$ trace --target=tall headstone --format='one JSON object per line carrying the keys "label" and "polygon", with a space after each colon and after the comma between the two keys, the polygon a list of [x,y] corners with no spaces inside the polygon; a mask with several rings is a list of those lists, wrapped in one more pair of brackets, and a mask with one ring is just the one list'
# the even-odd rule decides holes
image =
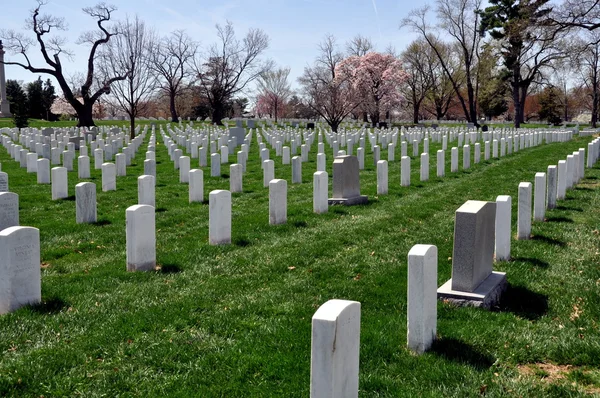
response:
{"label": "tall headstone", "polygon": [[359,383],[359,359],[361,306],[359,302],[342,300],[329,300],[316,311],[312,318],[311,366],[310,387],[310,398],[357,398]]}
{"label": "tall headstone", "polygon": [[203,171],[200,169],[192,169],[189,173],[189,203],[198,202],[202,202],[204,199],[203,193],[204,189],[203,176]]}
{"label": "tall headstone", "polygon": [[2,42],[0,39],[0,117],[11,117],[12,115],[10,109],[10,105],[7,98],[6,87],[6,81],[4,61],[4,55],[5,53]]}
{"label": "tall headstone", "polygon": [[67,169],[63,167],[55,167],[51,169],[51,186],[52,200],[56,200],[63,199],[68,197],[68,182]]}
{"label": "tall headstone", "polygon": [[0,315],[14,311],[21,307],[31,304],[41,303],[41,289],[40,246],[39,230],[31,227],[14,226],[0,231]]}
{"label": "tall headstone", "polygon": [[407,344],[409,349],[419,354],[423,353],[430,348],[436,336],[437,318],[437,264],[438,260],[437,247],[432,245],[423,245],[419,244],[412,247],[408,254],[407,331]]}
{"label": "tall headstone", "polygon": [[452,278],[438,289],[438,298],[451,301],[459,305],[466,305],[480,307],[489,309],[497,303],[506,287],[506,277],[504,273],[494,272],[492,268],[495,242],[496,203],[469,200],[456,211],[455,218],[454,245],[452,259]]}
{"label": "tall headstone", "polygon": [[107,162],[102,164],[102,192],[112,191],[116,191],[116,167],[114,163]]}
{"label": "tall headstone", "polygon": [[536,173],[535,176],[534,199],[534,221],[544,221],[545,212],[546,208],[546,173]]}
{"label": "tall headstone", "polygon": [[512,200],[511,196],[505,195],[499,195],[496,200],[495,240],[495,255],[496,261],[506,261],[510,259],[511,245],[511,212]]}
{"label": "tall headstone", "polygon": [[360,195],[360,185],[358,160],[356,156],[348,155],[339,157],[334,160],[333,167],[333,197],[328,200],[330,205],[335,204],[352,205],[363,204],[367,203],[368,199],[366,195]]}
{"label": "tall headstone", "polygon": [[230,167],[230,191],[233,193],[239,193],[243,191],[243,182],[242,178],[243,174],[243,168],[241,164],[231,164]]}
{"label": "tall headstone", "polygon": [[93,223],[97,221],[96,184],[89,182],[77,183],[75,187],[76,203],[76,223]]}
{"label": "tall headstone", "polygon": [[385,160],[379,160],[377,163],[377,195],[384,195],[388,194],[388,162]]}
{"label": "tall headstone", "polygon": [[326,213],[328,210],[328,176],[327,172],[323,171],[318,171],[314,173],[313,182],[313,211],[318,214]]}
{"label": "tall headstone", "polygon": [[9,191],[8,174],[4,172],[0,172],[0,192],[7,192]]}
{"label": "tall headstone", "polygon": [[226,190],[214,190],[209,193],[209,245],[231,244],[231,232],[232,226],[231,209],[232,205],[230,192]]}
{"label": "tall headstone", "polygon": [[19,226],[19,197],[16,193],[8,192],[2,192],[0,195],[0,231],[13,226]]}
{"label": "tall headstone", "polygon": [[527,240],[530,238],[532,221],[531,218],[531,206],[532,184],[528,182],[521,182],[518,187],[518,217],[517,240]]}
{"label": "tall headstone", "polygon": [[274,225],[285,224],[287,221],[287,181],[283,179],[274,179],[269,182],[269,224]]}
{"label": "tall headstone", "polygon": [[156,208],[155,197],[155,177],[151,175],[143,175],[138,178],[138,204],[143,205],[148,205]]}
{"label": "tall headstone", "polygon": [[134,205],[126,209],[126,251],[127,271],[149,271],[154,269],[156,265],[156,242],[155,219],[155,210],[153,206],[145,205]]}

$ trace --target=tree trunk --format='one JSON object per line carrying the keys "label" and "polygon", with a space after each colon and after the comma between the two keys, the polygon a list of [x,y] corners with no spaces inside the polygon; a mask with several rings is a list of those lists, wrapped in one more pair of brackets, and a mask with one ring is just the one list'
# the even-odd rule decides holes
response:
{"label": "tree trunk", "polygon": [[519,84],[520,68],[516,67],[518,68],[513,68],[513,78],[511,84],[513,101],[514,109],[514,127],[519,129],[521,122],[521,109],[522,105],[520,101]]}
{"label": "tree trunk", "polygon": [[78,121],[77,127],[90,127],[95,126],[93,119],[93,103],[87,102],[81,105],[78,101],[79,106],[75,107],[77,113]]}
{"label": "tree trunk", "polygon": [[371,115],[372,126],[374,127],[378,127],[379,122],[380,118],[380,102],[381,101],[377,100],[375,102],[375,110],[374,114]]}
{"label": "tree trunk", "polygon": [[597,127],[598,116],[599,110],[600,95],[599,91],[600,91],[597,71],[595,69],[592,73],[592,106],[591,125],[593,129]]}
{"label": "tree trunk", "polygon": [[175,97],[176,93],[174,92],[170,92],[170,105],[171,121],[175,123],[178,123],[179,121],[175,104]]}
{"label": "tree trunk", "polygon": [[418,101],[414,101],[413,104],[413,122],[414,124],[418,124],[419,120],[419,112],[420,104]]}
{"label": "tree trunk", "polygon": [[340,121],[336,121],[330,120],[331,121],[327,121],[327,122],[332,130],[332,132],[337,132],[339,127]]}
{"label": "tree trunk", "polygon": [[222,125],[222,119],[223,119],[225,115],[225,111],[223,103],[220,101],[214,100],[212,106],[213,110],[212,115],[212,122],[217,124],[218,125]]}
{"label": "tree trunk", "polygon": [[135,137],[135,114],[133,113],[131,114],[130,115],[130,138],[132,141]]}

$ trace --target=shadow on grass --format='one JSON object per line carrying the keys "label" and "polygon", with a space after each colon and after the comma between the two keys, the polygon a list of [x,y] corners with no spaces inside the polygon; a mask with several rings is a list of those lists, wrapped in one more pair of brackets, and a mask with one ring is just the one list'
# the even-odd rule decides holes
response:
{"label": "shadow on grass", "polygon": [[308,225],[306,221],[296,221],[292,223],[293,226],[299,228],[303,228],[308,226]]}
{"label": "shadow on grass", "polygon": [[250,245],[251,245],[251,243],[249,239],[245,238],[236,238],[235,240],[234,238],[233,244],[240,247],[246,247]]}
{"label": "shadow on grass", "polygon": [[64,308],[68,306],[66,302],[60,298],[56,297],[52,297],[43,299],[41,303],[29,306],[34,313],[49,315],[58,313]]}
{"label": "shadow on grass", "polygon": [[167,210],[167,209],[163,207],[160,207],[156,208],[155,212],[158,213],[166,212]]}
{"label": "shadow on grass", "polygon": [[222,176],[220,177],[227,179],[230,177],[229,174],[224,173],[220,175]]}
{"label": "shadow on grass", "polygon": [[479,370],[484,370],[492,366],[494,362],[494,360],[492,356],[482,353],[477,350],[472,346],[464,342],[454,338],[442,338],[434,342],[430,351],[448,360],[468,365]]}
{"label": "shadow on grass", "polygon": [[331,209],[333,213],[345,215],[349,214],[348,210],[345,209],[343,205],[334,205],[329,207]]}
{"label": "shadow on grass", "polygon": [[553,245],[556,245],[560,247],[564,247],[567,245],[564,241],[542,235],[533,235],[530,240],[538,241]]}
{"label": "shadow on grass", "polygon": [[509,284],[506,291],[503,294],[500,302],[498,308],[494,309],[500,312],[509,312],[526,319],[531,320],[537,320],[547,312],[548,308],[548,296],[540,293],[535,292],[523,286],[515,286]]}
{"label": "shadow on grass", "polygon": [[595,176],[589,176],[587,177],[586,178],[586,179],[591,180],[596,180],[599,178]]}
{"label": "shadow on grass", "polygon": [[93,222],[92,225],[99,226],[111,225],[113,223],[109,220],[105,219],[99,219],[101,220],[97,220],[94,224]]}
{"label": "shadow on grass", "polygon": [[570,223],[574,223],[574,220],[570,218],[566,217],[550,217],[546,218],[547,223],[548,222],[559,222]]}
{"label": "shadow on grass", "polygon": [[528,263],[533,266],[545,269],[549,267],[550,264],[547,262],[536,258],[524,257],[515,257],[517,258],[513,258],[513,261]]}
{"label": "shadow on grass", "polygon": [[63,199],[69,201],[74,201],[76,200],[76,196],[75,195],[71,195]]}
{"label": "shadow on grass", "polygon": [[159,272],[163,274],[173,274],[182,272],[182,270],[180,266],[175,264],[162,264],[160,268]]}
{"label": "shadow on grass", "polygon": [[583,209],[581,208],[575,207],[561,206],[557,206],[556,208],[557,210],[572,211],[579,212],[583,212]]}
{"label": "shadow on grass", "polygon": [[578,186],[580,187],[576,187],[575,190],[582,191],[589,191],[593,192],[596,190],[588,187],[582,187]]}

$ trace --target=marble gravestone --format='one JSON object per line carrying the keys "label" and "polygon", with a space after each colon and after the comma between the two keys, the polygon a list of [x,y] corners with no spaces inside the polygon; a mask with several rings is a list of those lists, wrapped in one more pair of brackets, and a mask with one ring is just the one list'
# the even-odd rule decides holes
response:
{"label": "marble gravestone", "polygon": [[4,172],[0,172],[0,192],[7,192],[9,191],[8,178],[8,174]]}
{"label": "marble gravestone", "polygon": [[246,129],[240,126],[237,127],[229,129],[229,139],[234,140],[234,136],[235,138],[235,145],[238,146],[244,143],[244,141],[246,133]]}
{"label": "marble gravestone", "polygon": [[339,157],[334,160],[333,167],[333,197],[328,200],[329,205],[341,204],[349,206],[352,205],[364,204],[368,202],[368,197],[364,195],[360,195],[360,185],[358,160],[357,156],[348,155]]}
{"label": "marble gravestone", "polygon": [[495,244],[496,202],[473,201],[469,200],[456,211],[455,218],[454,243],[452,262],[452,278],[438,289],[438,299],[448,300],[458,305],[481,307],[488,309],[497,304],[507,284],[505,273],[494,272],[492,268]]}
{"label": "marble gravestone", "polygon": [[13,226],[19,226],[19,197],[16,193],[8,192],[0,192],[0,231]]}
{"label": "marble gravestone", "polygon": [[38,228],[14,226],[0,231],[0,314],[8,313],[26,305],[41,303],[40,237]]}

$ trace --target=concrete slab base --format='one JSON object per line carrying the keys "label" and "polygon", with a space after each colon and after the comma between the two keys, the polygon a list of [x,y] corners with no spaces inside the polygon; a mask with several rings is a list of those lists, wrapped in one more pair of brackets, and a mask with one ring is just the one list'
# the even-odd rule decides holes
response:
{"label": "concrete slab base", "polygon": [[490,309],[498,304],[502,294],[507,288],[506,274],[501,272],[493,272],[472,292],[467,292],[452,290],[452,279],[449,280],[437,290],[438,299],[452,303],[458,306],[464,306],[481,307],[486,309]]}

